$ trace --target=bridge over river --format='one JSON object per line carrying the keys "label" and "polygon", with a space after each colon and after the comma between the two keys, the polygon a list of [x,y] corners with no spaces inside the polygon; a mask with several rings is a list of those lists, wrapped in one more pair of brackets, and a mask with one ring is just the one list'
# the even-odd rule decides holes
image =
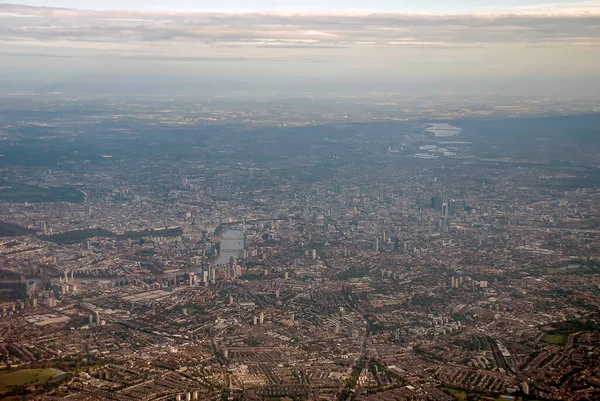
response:
{"label": "bridge over river", "polygon": [[219,258],[217,262],[220,265],[229,263],[231,257],[233,256],[238,258],[240,257],[240,253],[244,248],[244,243],[245,235],[243,229],[231,229],[224,232],[221,237],[220,250]]}

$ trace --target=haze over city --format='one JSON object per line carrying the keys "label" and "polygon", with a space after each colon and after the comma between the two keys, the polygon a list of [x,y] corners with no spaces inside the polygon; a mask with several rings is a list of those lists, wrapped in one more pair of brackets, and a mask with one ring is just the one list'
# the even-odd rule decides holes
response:
{"label": "haze over city", "polygon": [[600,396],[600,1],[407,1],[403,0],[261,1],[25,0],[11,4],[0,0],[0,400],[18,401],[592,401]]}

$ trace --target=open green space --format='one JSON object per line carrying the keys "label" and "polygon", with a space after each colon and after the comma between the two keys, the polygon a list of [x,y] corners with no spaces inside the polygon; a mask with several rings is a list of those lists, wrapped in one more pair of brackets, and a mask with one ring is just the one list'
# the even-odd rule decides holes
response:
{"label": "open green space", "polygon": [[59,202],[80,203],[85,200],[85,194],[76,189],[64,187],[48,187],[48,188],[31,185],[0,182],[0,200],[14,202],[29,202],[33,203],[52,202]]}
{"label": "open green space", "polygon": [[544,273],[550,275],[571,274],[581,273],[584,268],[582,267],[584,266],[579,266],[577,267],[573,267],[569,268],[565,267],[550,267],[546,268]]}
{"label": "open green space", "polygon": [[101,237],[115,237],[115,234],[109,231],[101,229],[86,229],[80,230],[67,232],[59,234],[51,235],[44,235],[39,237],[40,239],[51,242],[59,244],[73,244],[83,242],[90,238]]}
{"label": "open green space", "polygon": [[341,272],[336,275],[336,278],[340,280],[347,280],[353,278],[362,278],[368,275],[370,271],[366,268],[355,266],[353,266],[351,267],[345,271]]}
{"label": "open green space", "polygon": [[190,304],[187,304],[183,305],[179,305],[175,307],[175,311],[179,313],[183,313],[185,311],[189,315],[193,315],[202,314],[205,312],[206,308],[201,305]]}
{"label": "open green space", "polygon": [[467,393],[464,391],[452,388],[444,387],[441,390],[452,396],[458,401],[467,401]]}
{"label": "open green space", "polygon": [[138,251],[135,253],[139,256],[149,257],[154,255],[154,250],[150,249],[143,249]]}
{"label": "open green space", "polygon": [[568,337],[566,335],[554,334],[546,334],[541,340],[549,344],[562,345],[566,344],[567,340]]}
{"label": "open green space", "polygon": [[21,236],[35,234],[35,232],[21,226],[15,224],[7,223],[0,221],[0,237],[6,237]]}
{"label": "open green space", "polygon": [[458,401],[473,401],[484,400],[490,399],[482,394],[472,392],[468,392],[464,390],[456,388],[450,387],[439,387],[444,392],[450,395]]}
{"label": "open green space", "polygon": [[568,320],[566,321],[553,323],[550,329],[545,329],[546,333],[550,335],[559,335],[568,336],[569,334],[576,333],[581,331],[592,332],[600,332],[600,324],[598,324],[598,318],[600,314],[596,313],[585,320]]}
{"label": "open green space", "polygon": [[121,235],[117,235],[107,230],[101,229],[100,228],[71,231],[59,234],[49,235],[43,235],[38,238],[43,240],[59,244],[72,244],[84,242],[88,239],[98,237],[107,238],[128,239],[138,239],[152,236],[159,237],[175,237],[180,235],[184,232],[180,227],[166,229],[137,231],[127,232]]}
{"label": "open green space", "polygon": [[15,386],[20,386],[36,384],[42,384],[52,380],[53,378],[62,373],[62,371],[55,369],[25,369],[6,373],[0,373],[0,392],[5,391]]}

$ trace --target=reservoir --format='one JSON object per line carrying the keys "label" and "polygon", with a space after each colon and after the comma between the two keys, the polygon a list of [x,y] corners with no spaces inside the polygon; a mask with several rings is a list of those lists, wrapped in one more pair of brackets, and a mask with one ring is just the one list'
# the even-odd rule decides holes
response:
{"label": "reservoir", "polygon": [[426,125],[429,127],[425,128],[425,132],[433,133],[437,137],[449,137],[457,135],[463,131],[459,128],[446,123],[428,123]]}

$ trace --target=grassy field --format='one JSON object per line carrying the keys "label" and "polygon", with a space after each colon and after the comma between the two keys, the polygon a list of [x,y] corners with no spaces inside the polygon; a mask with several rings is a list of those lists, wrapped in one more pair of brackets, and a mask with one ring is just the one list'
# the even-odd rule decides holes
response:
{"label": "grassy field", "polygon": [[201,314],[205,312],[205,308],[200,305],[192,305],[189,304],[185,305],[180,305],[175,308],[176,312],[182,313],[184,309],[185,309],[188,315],[192,315]]}
{"label": "grassy field", "polygon": [[457,401],[467,401],[467,393],[464,391],[456,389],[450,388],[442,388],[443,391],[449,394],[454,397]]}
{"label": "grassy field", "polygon": [[140,256],[149,257],[154,255],[154,250],[150,249],[143,249],[136,252],[136,255]]}
{"label": "grassy field", "polygon": [[34,384],[39,384],[47,382],[63,371],[55,369],[24,369],[19,371],[4,373],[0,373],[0,392],[8,390],[11,386],[18,386]]}
{"label": "grassy field", "polygon": [[545,269],[545,274],[553,275],[568,274],[574,274],[579,272],[584,269],[581,267],[574,268],[558,267],[550,267]]}
{"label": "grassy field", "polygon": [[566,344],[568,336],[557,334],[547,334],[542,338],[542,342],[543,341],[550,344],[562,345]]}

